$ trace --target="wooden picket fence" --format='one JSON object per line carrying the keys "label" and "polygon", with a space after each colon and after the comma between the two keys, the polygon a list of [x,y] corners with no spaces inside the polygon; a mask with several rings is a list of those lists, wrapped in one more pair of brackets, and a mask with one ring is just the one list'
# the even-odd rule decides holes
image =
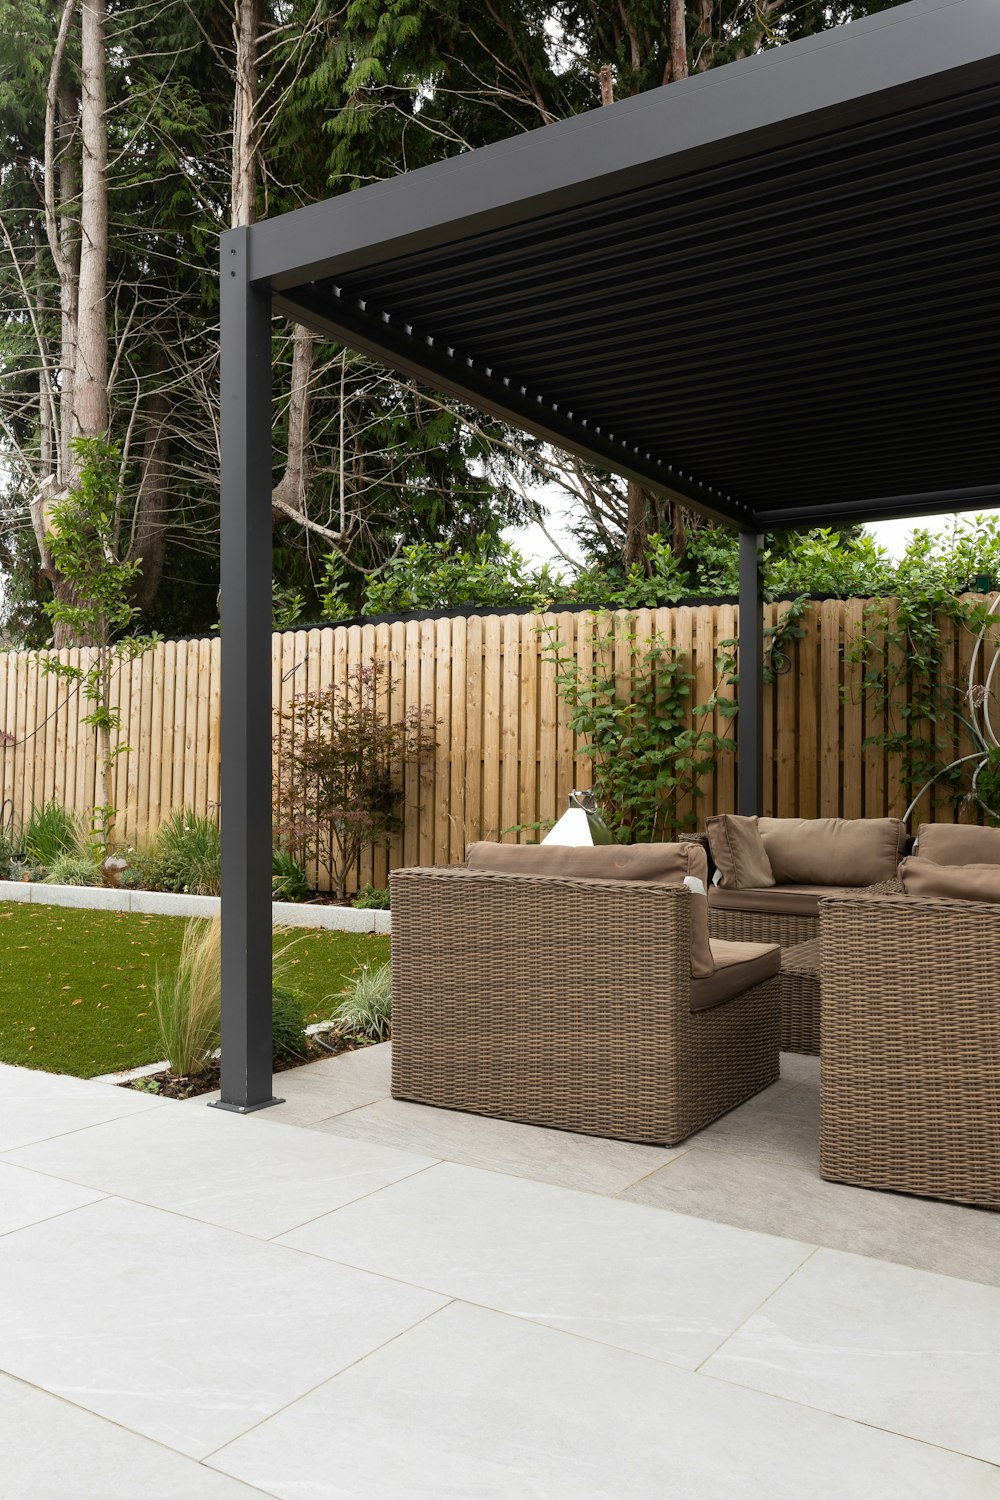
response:
{"label": "wooden picket fence", "polygon": [[[473,839],[532,839],[531,829],[560,815],[571,788],[591,785],[591,763],[573,733],[546,642],[559,641],[585,668],[594,658],[595,617],[586,612],[453,618],[285,632],[273,636],[271,670],[275,722],[294,696],[341,682],[354,666],[376,659],[385,663],[384,706],[394,717],[410,707],[429,707],[438,724],[436,751],[424,767],[407,769],[403,827],[388,849],[363,855],[353,883],[385,884],[389,866],[458,862]],[[884,727],[860,689],[860,668],[845,661],[845,645],[861,632],[865,602],[853,600],[814,602],[803,621],[805,636],[789,645],[790,666],[765,692],[765,811],[776,816],[880,816],[903,813],[910,794],[898,758],[863,742]],[[116,690],[129,751],[115,762],[119,838],[138,841],[148,837],[172,808],[220,814],[220,660],[218,639],[165,642],[121,671]],[[87,814],[99,796],[94,732],[80,721],[88,709],[70,683],[42,670],[36,653],[0,653],[0,730],[5,810],[20,822],[33,806],[52,800]],[[692,704],[707,701],[717,684],[720,644],[737,635],[738,610],[727,603],[599,616],[596,627],[622,686],[628,682],[630,631],[642,641],[658,634],[685,657],[693,677]],[[702,781],[704,796],[679,809],[697,818],[735,807],[735,755],[726,752]],[[965,677],[974,639],[942,622],[950,676]],[[920,812],[950,822],[955,813],[940,796]],[[706,721],[720,734],[733,733],[733,722],[717,714]],[[955,728],[954,755],[970,752],[966,733]],[[774,624],[786,606],[766,606],[767,623]],[[79,663],[87,652],[71,649],[62,659]]]}

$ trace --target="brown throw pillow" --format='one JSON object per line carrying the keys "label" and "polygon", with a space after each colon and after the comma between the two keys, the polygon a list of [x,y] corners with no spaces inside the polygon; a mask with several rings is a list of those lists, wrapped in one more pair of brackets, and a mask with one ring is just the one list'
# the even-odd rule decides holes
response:
{"label": "brown throw pillow", "polygon": [[[707,885],[708,874],[706,853],[699,844],[666,843],[600,846],[539,846],[477,842],[468,847],[466,863],[469,869],[575,878],[636,881],[678,885],[691,875]],[[706,977],[715,972],[710,948],[707,895],[691,894],[691,977]]]}
{"label": "brown throw pillow", "polygon": [[925,857],[909,856],[899,864],[899,874],[906,896],[935,897],[994,903],[1000,905],[1000,863],[951,865],[938,864]]}
{"label": "brown throw pillow", "polygon": [[897,818],[867,819],[778,819],[762,817],[758,820],[759,831],[777,883],[832,885],[848,887],[863,887],[895,878],[898,861],[903,857],[907,836],[904,824]]}
{"label": "brown throw pillow", "polygon": [[758,827],[757,817],[723,814],[709,817],[706,821],[706,831],[713,860],[720,873],[720,886],[725,889],[769,888],[775,886],[775,878]]}
{"label": "brown throw pillow", "polygon": [[921,824],[918,830],[916,855],[941,865],[959,865],[977,863],[1000,864],[1000,828],[990,828],[973,825],[932,824]]}

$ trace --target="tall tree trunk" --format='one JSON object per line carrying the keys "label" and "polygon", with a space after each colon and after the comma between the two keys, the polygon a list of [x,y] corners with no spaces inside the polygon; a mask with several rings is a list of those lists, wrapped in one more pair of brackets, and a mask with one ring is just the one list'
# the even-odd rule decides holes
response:
{"label": "tall tree trunk", "polygon": [[47,331],[47,302],[45,288],[45,269],[43,261],[43,239],[39,222],[33,218],[35,314],[39,340],[39,476],[42,480],[55,474],[55,424],[54,397],[49,365],[50,352]]}
{"label": "tall tree trunk", "polygon": [[168,426],[171,409],[170,399],[161,382],[170,365],[163,344],[158,341],[153,346],[149,374],[153,387],[145,406],[144,423],[145,430],[140,476],[129,556],[131,561],[141,560],[141,571],[136,582],[134,602],[145,613],[153,606],[159,587],[164,563],[169,509],[169,462],[170,440]]}
{"label": "tall tree trunk", "polygon": [[646,548],[650,531],[650,497],[645,489],[636,481],[630,479],[627,483],[627,518],[623,552],[623,563],[626,570],[634,564],[644,565]]}
{"label": "tall tree trunk", "polygon": [[257,152],[258,43],[261,18],[261,0],[236,0],[234,19],[234,36],[236,60],[233,123],[231,210],[231,227],[247,226],[254,222],[255,215]]}
{"label": "tall tree trunk", "polygon": [[296,325],[293,334],[293,351],[289,405],[287,459],[284,473],[272,492],[272,506],[279,515],[299,520],[304,514],[305,499],[310,477],[308,444],[310,420],[310,382],[313,368],[314,334],[302,325]]}
{"label": "tall tree trunk", "polygon": [[688,67],[686,33],[685,0],[669,0],[669,26],[671,61],[671,82],[688,76]]}
{"label": "tall tree trunk", "polygon": [[67,485],[71,469],[71,440],[74,434],[75,386],[78,345],[79,276],[81,247],[80,222],[80,173],[74,147],[79,120],[78,100],[72,85],[64,82],[59,87],[58,108],[60,151],[58,170],[59,240],[66,272],[60,274],[60,307],[61,321],[59,450],[57,474],[62,489]]}
{"label": "tall tree trunk", "polygon": [[82,0],[81,55],[81,119],[82,153],[81,243],[79,285],[79,324],[76,377],[74,395],[74,432],[89,437],[105,437],[109,426],[107,309],[106,305],[108,241],[105,0]]}

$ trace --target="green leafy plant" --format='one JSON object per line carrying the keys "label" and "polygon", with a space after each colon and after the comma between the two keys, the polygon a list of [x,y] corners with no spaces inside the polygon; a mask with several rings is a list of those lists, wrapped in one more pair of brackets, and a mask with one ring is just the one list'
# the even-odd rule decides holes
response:
{"label": "green leafy plant", "polygon": [[293,991],[276,985],[272,992],[272,1055],[275,1063],[304,1059],[306,1053],[305,1012],[301,1001]]}
{"label": "green leafy plant", "polygon": [[90,854],[70,852],[59,856],[48,868],[44,883],[56,885],[87,886],[98,886],[102,884],[100,865]]}
{"label": "green leafy plant", "polygon": [[221,837],[218,825],[209,817],[185,809],[170,814],[157,831],[147,855],[138,862],[145,875],[145,882],[153,888],[167,892],[207,895],[219,895],[221,890]]}
{"label": "green leafy plant", "polygon": [[[693,677],[687,669],[684,654],[673,650],[658,636],[640,645],[634,629],[619,634],[593,617],[593,666],[586,670],[558,641],[548,643],[543,652],[556,662],[558,686],[570,710],[570,727],[585,740],[581,750],[593,763],[593,789],[599,809],[617,841],[622,843],[656,841],[695,823],[694,810],[680,811],[680,801],[704,795],[699,782],[720,752],[735,750],[735,741],[706,728],[691,727]],[[717,709],[723,716],[734,717],[738,707],[717,690],[710,701],[693,711],[702,716]],[[627,657],[627,670],[620,666],[622,652]]]}
{"label": "green leafy plant", "polygon": [[390,891],[388,887],[380,888],[370,883],[366,884],[358,890],[351,902],[352,906],[358,909],[383,910],[390,910]]}
{"label": "green leafy plant", "polygon": [[219,1039],[221,980],[221,924],[218,918],[209,922],[195,919],[186,923],[177,970],[168,980],[156,975],[153,1006],[158,1032],[171,1074],[186,1078],[205,1071]]}
{"label": "green leafy plant", "polygon": [[49,653],[41,657],[42,669],[75,684],[91,708],[81,721],[93,727],[97,735],[99,767],[103,798],[94,811],[95,828],[106,854],[114,848],[113,772],[115,760],[131,748],[120,741],[121,713],[112,698],[112,682],[122,665],[129,663],[154,645],[157,637],[126,634],[138,614],[131,597],[142,560],[124,561],[118,555],[119,528],[118,499],[122,461],[121,449],[102,440],[80,436],[72,444],[79,475],[77,486],[50,509],[48,546],[63,583],[44,609],[54,627],[76,643],[90,648],[83,663],[71,663]]}
{"label": "green leafy plant", "polygon": [[[950,638],[940,627],[947,621],[958,631],[978,632],[993,625],[982,598],[964,598],[955,590],[967,584],[969,571],[993,554],[990,543],[995,528],[984,525],[953,536],[949,548],[927,532],[915,532],[893,581],[893,597],[872,600],[865,609],[861,628],[845,648],[845,660],[861,669],[861,695],[867,698],[886,727],[863,742],[898,757],[900,779],[908,803],[934,783],[956,808],[969,798],[971,761],[954,760],[956,732],[961,724],[985,757],[989,752],[968,699],[968,683],[953,674]],[[977,776],[989,782],[991,772],[987,765]]]}
{"label": "green leafy plant", "polygon": [[65,856],[85,856],[88,852],[87,832],[79,816],[52,800],[39,807],[33,807],[22,829],[21,846],[28,860],[48,868]]}
{"label": "green leafy plant", "polygon": [[277,834],[304,864],[313,858],[329,875],[335,894],[344,898],[348,873],[363,848],[385,843],[399,824],[398,811],[403,799],[402,767],[423,761],[434,749],[436,735],[430,709],[411,709],[392,722],[383,709],[381,686],[385,665],[374,660],[351,670],[345,683],[296,697],[283,714],[275,744]]}
{"label": "green leafy plant", "polygon": [[374,968],[365,965],[351,982],[347,990],[338,1000],[332,1011],[332,1018],[343,1033],[364,1041],[373,1043],[387,1040],[391,1034],[391,961]]}
{"label": "green leafy plant", "polygon": [[305,867],[291,852],[279,844],[274,847],[272,854],[272,898],[277,901],[306,901],[312,896],[312,890]]}

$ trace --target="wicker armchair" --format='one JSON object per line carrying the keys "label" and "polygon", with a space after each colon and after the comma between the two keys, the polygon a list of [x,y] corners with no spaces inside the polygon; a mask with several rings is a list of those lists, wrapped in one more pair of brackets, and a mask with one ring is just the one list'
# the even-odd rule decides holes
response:
{"label": "wicker armchair", "polygon": [[823,1013],[822,1021],[821,1174],[827,1178],[872,1188],[893,1190],[1000,1209],[1000,906],[979,902],[884,895],[825,899],[820,906]]}
{"label": "wicker armchair", "polygon": [[681,886],[484,872],[457,867],[401,870],[392,874],[393,1097],[511,1120],[626,1140],[674,1145],[774,1081],[778,1075],[778,991],[775,977],[711,1009],[691,1012],[689,944],[690,893]]}

